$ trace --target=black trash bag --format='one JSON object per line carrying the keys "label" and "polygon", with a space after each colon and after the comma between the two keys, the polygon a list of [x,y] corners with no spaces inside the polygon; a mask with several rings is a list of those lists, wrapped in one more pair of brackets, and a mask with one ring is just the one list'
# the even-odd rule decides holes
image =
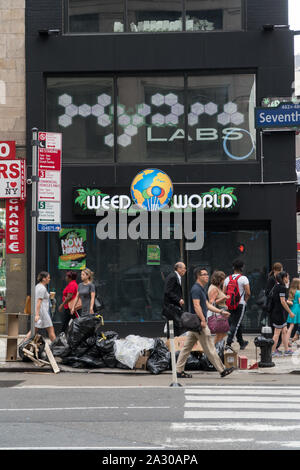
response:
{"label": "black trash bag", "polygon": [[69,366],[75,368],[83,368],[82,362],[80,362],[80,358],[78,358],[75,356],[73,356],[63,357],[61,363],[64,365]]}
{"label": "black trash bag", "polygon": [[[200,370],[207,371],[216,371],[216,369],[211,363],[205,354],[202,354],[200,360]],[[225,341],[223,340],[219,342],[218,341],[215,346],[219,356],[222,362],[224,362],[224,355]]]}
{"label": "black trash bag", "polygon": [[215,368],[210,362],[205,354],[202,354],[199,360],[199,369],[197,370],[208,371],[213,371],[217,370]]}
{"label": "black trash bag", "polygon": [[129,367],[126,365],[122,363],[117,360],[115,367],[120,369],[131,370],[130,367]]}
{"label": "black trash bag", "polygon": [[96,337],[95,336],[91,336],[93,337],[90,337],[81,342],[76,348],[76,350],[71,351],[78,357],[80,357],[86,354],[89,354],[89,352],[94,346],[96,341]]}
{"label": "black trash bag", "polygon": [[215,344],[215,347],[222,362],[224,363],[224,359],[225,343],[225,339],[223,339]]}
{"label": "black trash bag", "polygon": [[[115,341],[119,339],[119,334],[113,331],[107,331],[103,333],[104,337],[101,335],[97,335],[96,343],[95,344],[98,349],[100,356],[104,356],[105,355],[113,352],[114,350],[114,345]],[[103,338],[105,337],[106,339]]]}
{"label": "black trash bag", "polygon": [[58,335],[55,340],[51,343],[50,348],[54,356],[63,357],[68,356],[71,350],[71,349],[67,341],[66,334],[63,332]]}
{"label": "black trash bag", "polygon": [[110,368],[114,368],[116,367],[118,362],[113,351],[109,353],[102,356],[101,358],[104,362],[106,366],[106,367]]}
{"label": "black trash bag", "polygon": [[[200,370],[200,364],[201,352],[197,351],[192,351],[189,355],[186,362],[185,366],[185,370],[190,370],[188,371],[195,370],[193,371]],[[176,362],[177,362],[180,351],[177,351],[175,354]],[[172,365],[171,368],[172,370]]]}
{"label": "black trash bag", "polygon": [[81,367],[96,368],[104,368],[107,366],[106,365],[102,358],[99,358],[93,357],[88,354],[85,355],[77,359],[79,363],[80,361]]}
{"label": "black trash bag", "polygon": [[146,367],[149,372],[156,375],[168,369],[170,361],[170,353],[164,342],[160,338],[155,339],[154,348],[150,351],[150,355]]}
{"label": "black trash bag", "polygon": [[86,315],[81,317],[80,317],[73,320],[70,325],[67,332],[67,339],[68,343],[73,351],[75,351],[78,345],[85,340],[90,337],[94,336],[96,329],[102,321],[94,315]]}

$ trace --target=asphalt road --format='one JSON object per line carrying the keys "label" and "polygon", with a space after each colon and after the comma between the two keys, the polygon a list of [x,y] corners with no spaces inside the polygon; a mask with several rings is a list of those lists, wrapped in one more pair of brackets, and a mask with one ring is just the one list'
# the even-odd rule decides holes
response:
{"label": "asphalt road", "polygon": [[294,375],[264,377],[265,383],[234,383],[228,379],[221,381],[215,376],[214,380],[192,379],[186,387],[172,388],[165,386],[152,387],[137,385],[100,385],[99,375],[93,374],[83,378],[75,374],[54,375],[50,374],[9,374],[0,375],[0,449],[95,450],[158,450],[226,450],[300,449],[300,396],[299,375]]}

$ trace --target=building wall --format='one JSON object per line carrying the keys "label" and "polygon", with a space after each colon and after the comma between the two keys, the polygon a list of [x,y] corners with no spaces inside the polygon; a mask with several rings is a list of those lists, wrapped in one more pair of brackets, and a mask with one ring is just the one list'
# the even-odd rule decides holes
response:
{"label": "building wall", "polygon": [[[166,73],[176,71],[215,73],[255,73],[257,78],[256,96],[258,106],[264,96],[289,96],[294,78],[293,35],[291,31],[281,29],[268,32],[262,30],[263,24],[288,24],[288,2],[283,0],[245,1],[245,31],[209,33],[135,34],[74,35],[40,36],[37,31],[46,28],[63,30],[63,9],[61,0],[27,0],[27,112],[28,116],[27,137],[29,142],[31,128],[35,126],[42,130],[46,128],[46,101],[45,78],[50,74],[74,75],[83,74],[145,74],[151,72]],[[243,209],[236,220],[268,221],[271,230],[270,249],[270,263],[279,260],[283,262],[287,270],[293,275],[297,272],[295,204],[296,191],[295,156],[295,141],[293,132],[272,134],[264,137],[264,181],[285,183],[259,186],[262,170],[259,138],[257,145],[257,160],[231,165],[224,163],[194,163],[192,167],[185,163],[159,165],[170,177],[174,184],[196,183],[209,184],[217,182],[243,183],[240,193],[243,201]],[[143,168],[150,167],[145,163],[108,163],[104,165],[97,161],[97,172],[94,164],[83,165],[69,163],[62,168],[63,194],[62,216],[64,223],[80,223],[72,214],[72,187],[88,185],[115,186],[128,186],[136,174]],[[48,239],[46,234],[38,234],[39,270],[47,267]],[[282,242],[282,227],[288,227]]]}
{"label": "building wall", "polygon": [[[25,59],[25,0],[1,0],[0,3],[0,140],[9,140],[16,141],[17,151],[17,158],[26,158],[26,134]],[[7,312],[22,312],[24,308],[27,289],[26,283],[27,271],[26,254],[22,255],[7,255],[6,263],[7,285]]]}

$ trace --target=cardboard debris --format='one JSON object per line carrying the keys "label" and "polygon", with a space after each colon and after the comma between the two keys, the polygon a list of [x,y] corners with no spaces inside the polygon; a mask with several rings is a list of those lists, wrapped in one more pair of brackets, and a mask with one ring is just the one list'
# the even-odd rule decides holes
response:
{"label": "cardboard debris", "polygon": [[137,369],[146,370],[147,362],[150,356],[150,351],[145,349],[138,359],[134,367],[134,369]]}
{"label": "cardboard debris", "polygon": [[[180,351],[183,349],[187,336],[180,336],[178,337],[174,337],[174,340],[175,352]],[[203,349],[199,342],[198,342],[193,346],[192,351],[197,351],[203,353]],[[168,338],[166,341],[166,345],[169,351],[171,351],[170,341]]]}
{"label": "cardboard debris", "polygon": [[[45,341],[42,336],[37,334],[23,349],[23,354],[29,358],[37,367],[43,367],[46,365],[51,366],[55,374],[56,373],[61,372],[56,362],[48,344]],[[45,352],[49,361],[49,362],[39,358],[39,351],[40,347],[45,344]]]}

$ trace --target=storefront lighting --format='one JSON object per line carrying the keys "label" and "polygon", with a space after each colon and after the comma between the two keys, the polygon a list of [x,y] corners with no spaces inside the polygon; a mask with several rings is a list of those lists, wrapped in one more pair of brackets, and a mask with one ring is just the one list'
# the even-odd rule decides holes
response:
{"label": "storefront lighting", "polygon": [[39,35],[44,36],[56,36],[60,34],[61,32],[61,30],[59,29],[41,29],[39,30],[38,31]]}
{"label": "storefront lighting", "polygon": [[278,25],[268,24],[264,24],[266,25],[262,25],[264,26],[262,27],[264,31],[272,31],[276,29],[287,29],[287,30],[291,27],[288,25]]}

